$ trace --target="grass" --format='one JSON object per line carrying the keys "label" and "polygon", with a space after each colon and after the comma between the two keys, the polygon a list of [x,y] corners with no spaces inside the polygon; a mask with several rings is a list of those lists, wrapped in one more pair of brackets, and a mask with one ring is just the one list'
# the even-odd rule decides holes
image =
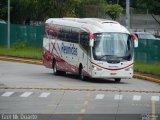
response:
{"label": "grass", "polygon": [[42,49],[38,48],[26,48],[18,49],[12,48],[8,49],[3,47],[0,47],[0,55],[5,56],[10,56],[17,57],[26,58],[37,59],[41,59],[42,57]]}
{"label": "grass", "polygon": [[160,63],[158,64],[147,64],[139,63],[135,63],[134,68],[135,71],[149,74],[160,76]]}
{"label": "grass", "polygon": [[[39,59],[43,58],[42,57],[42,49],[38,48],[28,48],[18,49],[12,48],[8,49],[3,47],[0,47],[0,55],[9,56],[19,57],[24,58]],[[145,73],[151,74],[155,75],[160,76],[160,63],[158,64],[147,64],[139,63],[135,63],[134,68],[135,71]]]}

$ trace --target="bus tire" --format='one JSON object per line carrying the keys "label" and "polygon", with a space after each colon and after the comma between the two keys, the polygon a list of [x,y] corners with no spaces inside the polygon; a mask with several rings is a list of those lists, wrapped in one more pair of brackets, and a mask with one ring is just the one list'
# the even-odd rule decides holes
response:
{"label": "bus tire", "polygon": [[119,83],[121,80],[121,78],[115,78],[115,82]]}
{"label": "bus tire", "polygon": [[79,70],[79,76],[80,80],[83,80],[84,82],[85,78],[85,77],[83,73],[83,69],[82,65],[80,65]]}
{"label": "bus tire", "polygon": [[53,72],[54,75],[58,75],[59,73],[59,71],[57,69],[57,65],[55,59],[52,64]]}

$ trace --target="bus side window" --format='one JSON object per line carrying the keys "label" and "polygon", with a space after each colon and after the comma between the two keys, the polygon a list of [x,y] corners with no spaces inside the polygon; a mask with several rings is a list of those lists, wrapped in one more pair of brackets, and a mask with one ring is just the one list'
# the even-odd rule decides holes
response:
{"label": "bus side window", "polygon": [[83,46],[89,46],[89,33],[83,31],[82,33],[81,31],[80,38],[80,44]]}
{"label": "bus side window", "polygon": [[49,39],[52,39],[52,30],[49,30],[48,33]]}
{"label": "bus side window", "polygon": [[70,39],[70,31],[66,31],[66,36],[65,41],[68,41],[69,43]]}
{"label": "bus side window", "polygon": [[65,41],[65,33],[63,29],[60,30],[60,35],[59,36],[60,40]]}
{"label": "bus side window", "polygon": [[78,43],[79,37],[79,33],[75,31],[72,31],[71,34],[71,39],[70,37],[71,42],[76,43]]}
{"label": "bus side window", "polygon": [[72,43],[79,43],[79,29],[77,28],[72,28],[71,30],[71,34],[70,39]]}
{"label": "bus side window", "polygon": [[64,38],[63,41],[69,42],[70,40],[70,31],[71,33],[70,27],[64,26],[66,27],[63,27]]}
{"label": "bus side window", "polygon": [[51,34],[51,35],[54,40],[57,36],[57,33],[53,31]]}

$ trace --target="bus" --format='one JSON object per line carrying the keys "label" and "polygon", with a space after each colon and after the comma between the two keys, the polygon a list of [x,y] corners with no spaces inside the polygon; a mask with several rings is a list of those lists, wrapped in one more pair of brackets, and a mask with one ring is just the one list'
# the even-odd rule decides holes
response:
{"label": "bus", "polygon": [[51,18],[45,21],[45,29],[43,41],[43,64],[48,68],[52,68],[55,75],[62,73],[73,74],[78,75],[80,79],[84,80],[88,77],[93,78],[109,78],[113,79],[117,82],[120,82],[121,79],[125,79],[132,78],[133,74],[134,54],[134,47],[138,47],[138,40],[136,36],[132,34],[122,25],[115,21],[103,19],[93,18]]}

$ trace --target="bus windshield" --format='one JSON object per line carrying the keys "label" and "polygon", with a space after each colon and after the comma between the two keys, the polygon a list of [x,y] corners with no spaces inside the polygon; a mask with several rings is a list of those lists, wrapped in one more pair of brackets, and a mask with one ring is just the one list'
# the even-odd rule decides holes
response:
{"label": "bus windshield", "polygon": [[126,60],[131,60],[131,59],[133,55],[133,44],[130,35],[125,33],[96,33],[95,36],[94,45],[92,50],[93,52],[93,56],[95,60],[111,62],[115,61],[118,62]]}

